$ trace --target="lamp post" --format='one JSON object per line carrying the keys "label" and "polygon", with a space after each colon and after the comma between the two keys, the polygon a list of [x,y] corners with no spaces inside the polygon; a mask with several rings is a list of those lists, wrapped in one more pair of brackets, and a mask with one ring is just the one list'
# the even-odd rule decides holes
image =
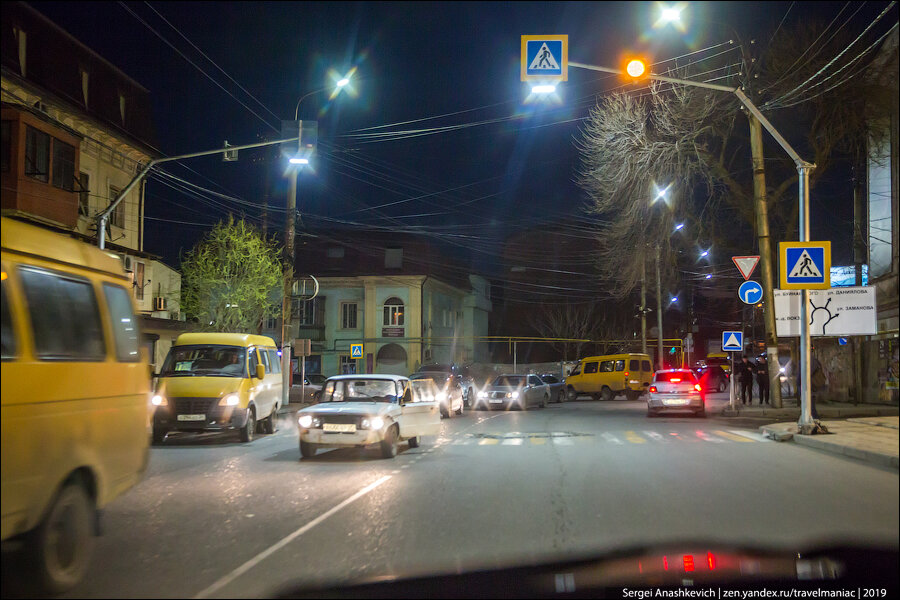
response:
{"label": "lamp post", "polygon": [[[799,182],[799,235],[801,243],[809,240],[809,173],[817,165],[803,160],[798,154],[745,94],[741,88],[680,79],[647,73],[633,62],[629,64],[629,75],[634,78],[643,76],[653,80],[733,93],[754,118],[751,121],[751,134],[757,123],[764,127],[793,160],[800,175]],[[810,399],[810,357],[811,349],[809,325],[809,290],[803,289],[801,295],[800,318],[800,386],[801,412],[798,424],[801,434],[815,433],[818,429],[812,417]],[[621,69],[617,69],[568,61],[568,66],[621,75],[625,74]],[[777,347],[767,346],[767,355],[770,374],[778,371]],[[774,310],[774,295],[770,278],[768,284],[764,286],[766,303],[770,310]],[[768,236],[761,243],[760,252],[765,262],[770,257]],[[767,271],[771,277],[771,267],[763,264],[764,279]],[[767,318],[774,321],[773,314]]]}
{"label": "lamp post", "polygon": [[[326,87],[312,91],[300,97],[295,108],[295,118],[292,127],[296,127],[298,154],[289,158],[289,163],[296,166],[289,174],[289,189],[285,222],[285,237],[283,279],[282,323],[282,407],[290,404],[290,391],[292,384],[291,350],[292,346],[292,292],[293,286],[295,242],[295,229],[297,198],[298,178],[303,167],[309,164],[309,157],[300,153],[303,148],[303,123],[299,118],[299,108],[303,100],[330,88]],[[332,94],[333,99],[349,82],[349,75],[336,81]]]}

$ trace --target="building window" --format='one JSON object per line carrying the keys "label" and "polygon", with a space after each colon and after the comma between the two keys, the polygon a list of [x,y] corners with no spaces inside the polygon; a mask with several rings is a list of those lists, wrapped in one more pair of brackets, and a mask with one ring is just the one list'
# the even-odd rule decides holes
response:
{"label": "building window", "polygon": [[32,178],[45,182],[49,182],[50,142],[50,135],[26,125],[25,175]]}
{"label": "building window", "polygon": [[325,324],[324,307],[324,296],[318,296],[318,297],[305,301],[297,299],[293,300],[296,302],[293,317],[299,325],[310,326],[320,326]]}
{"label": "building window", "polygon": [[2,148],[0,158],[2,161],[2,172],[9,172],[11,167],[11,130],[12,122],[5,119],[2,123]]}
{"label": "building window", "polygon": [[349,355],[340,355],[340,374],[357,374],[357,363],[356,359],[352,359]]}
{"label": "building window", "polygon": [[404,325],[404,307],[403,302],[399,299],[394,297],[385,301],[383,309],[383,326],[400,326]]}
{"label": "building window", "polygon": [[136,262],[135,277],[135,300],[144,300],[145,274],[145,263],[141,262]]}
{"label": "building window", "polygon": [[88,173],[81,172],[79,178],[79,216],[89,217],[90,177]]}
{"label": "building window", "polygon": [[278,321],[279,321],[278,317],[266,317],[264,324],[264,329],[269,330],[274,330],[278,329]]}
{"label": "building window", "polygon": [[357,329],[357,315],[358,307],[357,303],[341,303],[341,329]]}
{"label": "building window", "polygon": [[52,185],[63,190],[74,191],[75,169],[75,148],[57,139],[53,139],[53,172]]}
{"label": "building window", "polygon": [[398,269],[402,267],[402,248],[387,248],[385,251],[385,268],[394,268]]}
{"label": "building window", "polygon": [[[110,223],[118,227],[123,228],[125,227],[125,200],[122,200],[113,211],[110,216]],[[120,194],[121,189],[111,185],[109,187],[109,199],[111,204]]]}

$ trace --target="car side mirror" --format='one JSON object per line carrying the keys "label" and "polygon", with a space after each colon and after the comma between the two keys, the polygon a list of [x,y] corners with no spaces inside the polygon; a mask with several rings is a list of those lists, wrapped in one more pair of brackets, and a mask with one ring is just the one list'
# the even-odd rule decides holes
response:
{"label": "car side mirror", "polygon": [[261,364],[256,365],[256,370],[255,377],[258,379],[263,379],[265,375],[265,366]]}

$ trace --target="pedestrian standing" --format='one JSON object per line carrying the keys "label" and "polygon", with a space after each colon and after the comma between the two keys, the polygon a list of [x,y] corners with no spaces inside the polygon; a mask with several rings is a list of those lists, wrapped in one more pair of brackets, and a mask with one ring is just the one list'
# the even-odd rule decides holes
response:
{"label": "pedestrian standing", "polygon": [[741,390],[742,405],[752,404],[752,391],[753,375],[752,368],[747,356],[745,354],[742,358],[742,362],[738,366],[738,380],[740,384]]}
{"label": "pedestrian standing", "polygon": [[765,357],[759,357],[756,361],[756,374],[760,400],[760,405],[764,404],[769,404],[769,389],[770,383],[767,365]]}

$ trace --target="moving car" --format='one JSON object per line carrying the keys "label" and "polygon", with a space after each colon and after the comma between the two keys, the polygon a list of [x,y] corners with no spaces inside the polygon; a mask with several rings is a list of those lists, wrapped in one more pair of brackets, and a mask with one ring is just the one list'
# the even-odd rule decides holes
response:
{"label": "moving car", "polygon": [[2,321],[2,415],[0,483],[2,502],[2,540],[19,539],[29,568],[27,584],[36,584],[39,594],[58,594],[75,586],[88,570],[99,523],[99,510],[140,481],[148,465],[150,368],[141,346],[130,281],[118,257],[68,237],[10,219],[2,218],[2,282],[0,286]]}
{"label": "moving car", "polygon": [[417,374],[410,377],[410,381],[413,391],[414,397],[418,397],[427,398],[438,402],[442,418],[450,418],[453,414],[462,415],[464,408],[464,400],[461,388],[457,385],[441,390],[432,378],[426,374]]}
{"label": "moving car", "polygon": [[649,354],[631,353],[589,357],[582,359],[566,379],[567,396],[570,401],[574,401],[579,394],[588,394],[594,399],[611,400],[623,393],[628,400],[636,400],[648,389],[653,372]]}
{"label": "moving car", "polygon": [[274,341],[269,337],[237,333],[187,333],[179,336],[165,359],[152,400],[155,409],[153,417],[153,443],[162,443],[170,431],[213,431],[238,430],[242,442],[250,442],[256,432],[274,433],[283,387],[279,357]]}
{"label": "moving car", "polygon": [[527,410],[529,406],[539,406],[545,408],[550,399],[550,388],[537,375],[513,374],[505,374],[497,377],[483,390],[478,395],[478,406],[487,408],[491,410],[495,408]]}
{"label": "moving car", "polygon": [[546,373],[539,375],[539,378],[550,387],[550,396],[552,402],[563,403],[566,397],[566,390],[565,381],[553,373]]}
{"label": "moving car", "polygon": [[474,380],[467,374],[467,369],[454,364],[434,364],[421,365],[411,377],[415,377],[421,375],[425,375],[433,379],[438,386],[442,389],[449,392],[453,387],[458,386],[461,391],[465,404],[471,407],[476,398],[477,391]]}
{"label": "moving car", "polygon": [[690,412],[699,417],[705,417],[705,395],[699,382],[690,369],[671,369],[658,371],[654,375],[653,382],[649,389],[647,416],[652,417],[664,412]]}
{"label": "moving car", "polygon": [[695,372],[698,379],[704,392],[723,392],[728,389],[729,381],[729,376],[721,366],[714,365],[699,368]]}
{"label": "moving car", "polygon": [[406,440],[410,448],[416,448],[423,436],[438,435],[440,428],[439,404],[431,397],[414,394],[409,378],[396,375],[373,375],[342,375],[329,378],[324,384],[319,404],[298,411],[299,445],[301,455],[306,458],[313,457],[319,448],[362,447],[377,444],[383,458],[393,458],[397,454],[399,442]]}

